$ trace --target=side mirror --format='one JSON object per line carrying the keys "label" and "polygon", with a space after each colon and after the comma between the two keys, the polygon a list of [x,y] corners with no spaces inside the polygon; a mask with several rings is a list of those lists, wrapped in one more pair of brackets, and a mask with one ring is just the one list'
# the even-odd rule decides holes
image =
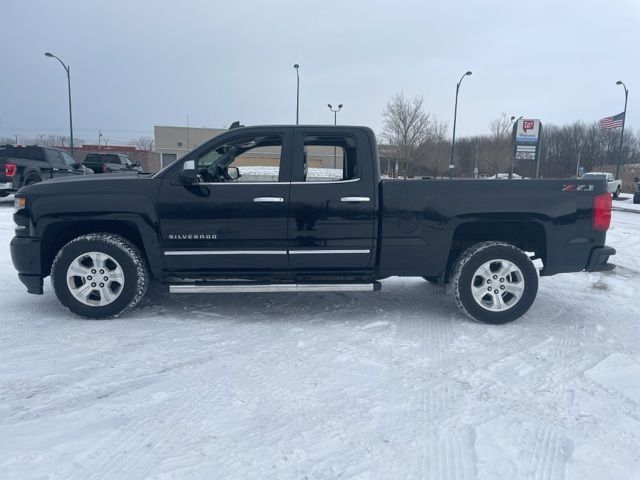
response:
{"label": "side mirror", "polygon": [[240,178],[241,175],[240,174],[238,167],[227,167],[226,172],[227,170],[227,173],[232,180],[236,180]]}
{"label": "side mirror", "polygon": [[195,169],[195,164],[194,160],[184,161],[183,167],[179,174],[179,179],[181,184],[191,185],[197,182],[197,173]]}

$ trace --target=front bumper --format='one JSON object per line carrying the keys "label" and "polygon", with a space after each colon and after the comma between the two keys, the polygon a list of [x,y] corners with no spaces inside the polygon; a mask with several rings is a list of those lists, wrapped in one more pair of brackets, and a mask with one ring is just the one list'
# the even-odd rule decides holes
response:
{"label": "front bumper", "polygon": [[606,246],[598,247],[593,249],[585,271],[591,272],[606,271],[614,269],[616,265],[608,263],[609,257],[616,254],[616,250],[614,248]]}
{"label": "front bumper", "polygon": [[10,244],[10,251],[13,264],[17,271],[20,281],[26,286],[29,293],[36,294],[43,294],[43,280],[44,276],[41,270],[41,244],[40,239],[28,237],[14,237]]}

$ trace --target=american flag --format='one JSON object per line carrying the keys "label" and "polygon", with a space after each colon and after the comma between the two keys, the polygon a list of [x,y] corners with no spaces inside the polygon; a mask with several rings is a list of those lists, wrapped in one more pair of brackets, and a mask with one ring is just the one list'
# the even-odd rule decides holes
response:
{"label": "american flag", "polygon": [[600,120],[599,121],[599,127],[601,130],[618,128],[622,127],[624,119],[624,112],[618,114],[611,117],[606,117]]}

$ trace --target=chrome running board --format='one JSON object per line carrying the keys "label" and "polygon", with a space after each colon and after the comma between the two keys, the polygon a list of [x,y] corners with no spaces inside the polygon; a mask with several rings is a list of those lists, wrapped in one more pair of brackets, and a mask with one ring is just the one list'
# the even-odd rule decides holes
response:
{"label": "chrome running board", "polygon": [[278,292],[319,292],[372,291],[380,289],[380,284],[376,281],[375,283],[313,284],[248,284],[242,285],[236,284],[232,285],[214,284],[170,284],[170,293],[241,293],[250,292],[255,293]]}

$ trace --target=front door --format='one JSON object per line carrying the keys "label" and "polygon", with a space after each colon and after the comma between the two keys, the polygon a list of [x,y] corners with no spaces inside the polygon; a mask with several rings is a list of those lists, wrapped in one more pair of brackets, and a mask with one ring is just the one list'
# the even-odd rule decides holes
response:
{"label": "front door", "polygon": [[373,165],[373,153],[370,148],[370,141],[363,131],[350,129],[311,127],[301,127],[296,129],[292,167],[291,202],[289,224],[289,260],[292,267],[299,271],[370,271],[373,267],[375,245],[376,205],[377,188]]}
{"label": "front door", "polygon": [[[159,197],[159,208],[161,240],[165,266],[169,271],[180,272],[209,273],[217,275],[227,275],[231,273],[257,273],[278,270],[288,271],[287,243],[287,211],[289,203],[291,140],[291,130],[287,128],[276,128],[272,131],[244,129],[236,133],[231,131],[212,140],[185,157],[164,176]],[[179,178],[186,161],[187,167],[195,167],[198,176],[194,184],[186,184]]]}
{"label": "front door", "polygon": [[[52,178],[58,178],[76,174],[77,172],[76,168],[77,162],[68,154],[59,150],[51,148],[47,148],[46,151],[47,158],[52,168]],[[83,173],[81,169],[79,173]]]}

